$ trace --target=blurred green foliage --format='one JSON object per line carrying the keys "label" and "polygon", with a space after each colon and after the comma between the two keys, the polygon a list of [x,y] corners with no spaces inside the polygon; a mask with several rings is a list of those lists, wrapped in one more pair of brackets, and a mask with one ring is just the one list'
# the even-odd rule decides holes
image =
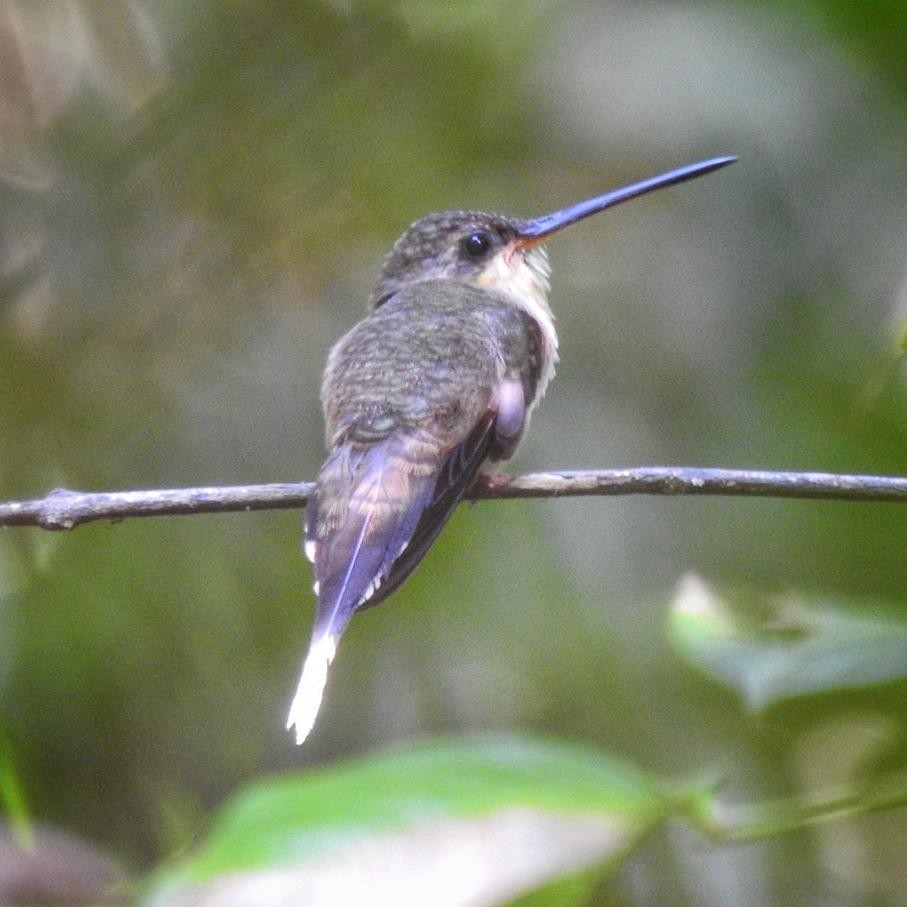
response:
{"label": "blurred green foliage", "polygon": [[[212,903],[227,896],[227,903],[243,904],[274,871],[284,871],[287,886],[305,903],[412,903],[438,899],[446,903],[487,903],[494,893],[510,898],[559,876],[573,877],[592,867],[615,862],[655,823],[675,809],[656,781],[630,766],[581,748],[526,739],[495,738],[425,745],[283,779],[267,779],[247,789],[223,810],[197,854],[175,869],[165,869],[151,887],[151,904]],[[234,893],[225,893],[220,880],[230,873],[245,874]],[[586,894],[569,883],[570,903],[584,903]],[[466,872],[449,873],[444,866],[458,861]],[[349,870],[366,863],[374,876]],[[339,863],[330,857],[343,852]]]}
{"label": "blurred green foliage", "polygon": [[528,738],[492,736],[480,739],[424,744],[289,777],[265,779],[249,786],[223,808],[194,854],[156,874],[148,885],[144,902],[159,907],[295,903],[318,904],[460,904],[579,905],[599,902],[595,887],[610,877],[644,834],[668,818],[684,819],[719,842],[753,840],[801,829],[847,812],[907,804],[907,772],[872,787],[836,791],[836,796],[806,803],[790,798],[731,808],[721,802],[714,786],[702,783],[680,789],[594,750]]}
{"label": "blurred green foliage", "polygon": [[670,632],[677,651],[692,664],[739,693],[747,706],[754,711],[766,709],[782,700],[849,689],[870,688],[907,679],[907,622],[891,620],[883,602],[843,602],[812,601],[789,595],[776,601],[753,603],[726,601],[695,576],[684,577],[672,607]]}
{"label": "blurred green foliage", "polygon": [[[741,155],[735,168],[592,220],[551,244],[562,363],[514,468],[569,468],[654,462],[907,473],[907,399],[903,361],[891,361],[907,322],[904,2],[713,4],[406,2],[219,3],[140,0],[103,4],[6,1],[0,17],[0,497],[31,498],[59,485],[104,489],[311,479],[324,455],[317,387],[328,346],[360,316],[384,251],[410,221],[435,208],[474,207],[531,215],[678,164],[724,152]],[[139,870],[189,843],[214,805],[262,772],[309,767],[444,731],[541,731],[615,753],[664,777],[724,777],[738,799],[802,795],[904,766],[907,754],[905,681],[784,699],[753,718],[732,693],[688,667],[673,649],[665,625],[674,588],[688,570],[757,598],[795,592],[833,607],[871,597],[893,625],[907,619],[907,511],[902,506],[733,500],[612,499],[490,504],[461,509],[423,566],[392,601],[355,620],[337,656],[316,734],[298,751],[282,728],[311,620],[310,572],[300,553],[296,513],[163,519],[85,528],[62,536],[22,530],[0,533],[0,684],[9,773],[26,793],[29,813],[100,843]],[[614,904],[899,904],[907,887],[907,816],[903,808],[733,850],[705,846],[694,833],[656,830],[598,895]]]}

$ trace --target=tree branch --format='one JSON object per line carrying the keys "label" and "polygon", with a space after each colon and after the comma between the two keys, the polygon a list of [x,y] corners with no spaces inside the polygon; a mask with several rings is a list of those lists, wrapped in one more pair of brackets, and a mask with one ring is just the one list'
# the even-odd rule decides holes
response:
{"label": "tree branch", "polygon": [[[466,496],[470,500],[638,494],[685,495],[722,495],[865,501],[907,502],[907,477],[763,471],[681,467],[635,467],[637,468],[533,473],[518,475],[497,474],[480,476]],[[41,499],[0,503],[0,526],[36,526],[51,530],[63,530],[96,520],[120,520],[124,518],[298,508],[304,507],[313,489],[314,483],[279,484],[91,493],[57,489]]]}

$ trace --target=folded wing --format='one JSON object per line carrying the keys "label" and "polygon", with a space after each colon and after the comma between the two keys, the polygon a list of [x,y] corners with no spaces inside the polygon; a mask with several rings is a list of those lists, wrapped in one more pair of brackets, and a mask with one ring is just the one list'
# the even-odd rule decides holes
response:
{"label": "folded wing", "polygon": [[369,445],[341,444],[324,465],[306,515],[306,552],[314,564],[318,602],[310,647],[288,719],[288,728],[296,727],[297,742],[301,743],[311,730],[320,704],[328,667],[335,653],[337,644],[353,613],[381,602],[405,580],[426,553],[476,475],[491,448],[494,437],[495,412],[489,409],[464,439],[452,446],[423,429],[407,427]]}

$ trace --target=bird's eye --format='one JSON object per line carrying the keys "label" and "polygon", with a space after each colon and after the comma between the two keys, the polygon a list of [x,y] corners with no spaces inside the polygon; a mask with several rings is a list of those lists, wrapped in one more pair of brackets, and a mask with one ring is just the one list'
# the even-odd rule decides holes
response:
{"label": "bird's eye", "polygon": [[461,246],[466,255],[471,258],[476,259],[483,257],[491,247],[492,243],[491,237],[487,232],[480,230],[476,230],[465,236],[461,242]]}

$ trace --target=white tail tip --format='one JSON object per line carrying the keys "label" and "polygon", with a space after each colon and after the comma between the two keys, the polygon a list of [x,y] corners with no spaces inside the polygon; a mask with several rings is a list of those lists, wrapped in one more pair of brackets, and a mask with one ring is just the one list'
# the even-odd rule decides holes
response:
{"label": "white tail tip", "polygon": [[288,716],[287,729],[292,730],[295,725],[297,745],[302,744],[313,728],[320,706],[326,681],[328,668],[334,657],[336,650],[336,639],[329,635],[313,640],[304,663],[301,677]]}

